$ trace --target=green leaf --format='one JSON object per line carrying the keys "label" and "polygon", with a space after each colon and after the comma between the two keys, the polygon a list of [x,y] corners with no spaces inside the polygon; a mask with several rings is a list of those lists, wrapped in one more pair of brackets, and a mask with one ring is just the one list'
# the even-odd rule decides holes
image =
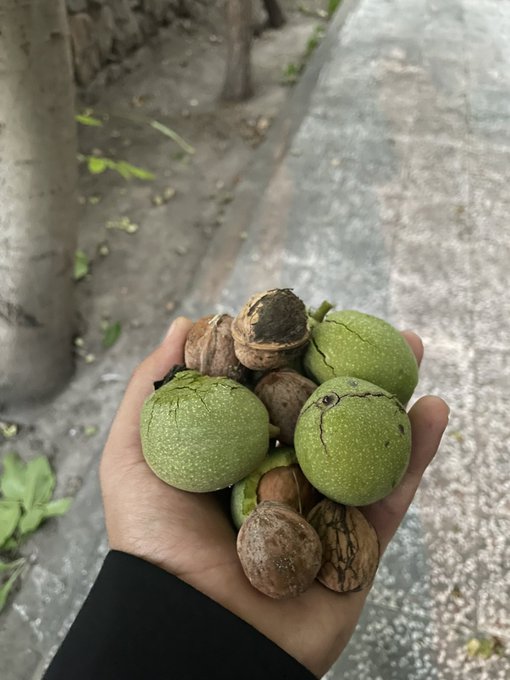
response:
{"label": "green leaf", "polygon": [[89,437],[87,438],[92,437],[96,435],[98,433],[99,429],[96,425],[86,425],[88,426],[84,426],[83,431],[84,436]]}
{"label": "green leaf", "polygon": [[115,163],[112,165],[112,169],[119,173],[123,178],[127,180],[131,180],[132,179],[132,175],[131,173],[124,162],[120,161],[121,162]]}
{"label": "green leaf", "polygon": [[1,421],[0,424],[0,432],[5,439],[10,439],[18,434],[18,425],[15,423],[10,423]]}
{"label": "green leaf", "polygon": [[0,501],[0,547],[2,547],[7,540],[12,536],[17,527],[21,512],[20,504],[16,501],[4,501]]}
{"label": "green leaf", "polygon": [[103,347],[108,348],[112,347],[117,341],[120,336],[122,328],[120,322],[116,322],[109,325],[105,328],[102,341]]}
{"label": "green leaf", "polygon": [[124,179],[129,180],[133,177],[144,180],[153,180],[156,176],[151,172],[133,165],[125,161],[118,161],[116,162],[112,162],[111,168],[119,173]]}
{"label": "green leaf", "polygon": [[3,551],[14,551],[18,549],[20,541],[16,537],[12,536],[1,546]]}
{"label": "green leaf", "polygon": [[21,536],[25,536],[30,533],[36,530],[44,519],[44,506],[35,506],[23,515],[19,523],[19,531]]}
{"label": "green leaf", "polygon": [[92,116],[85,114],[79,114],[75,115],[75,121],[83,125],[88,126],[98,127],[103,125],[102,121]]}
{"label": "green leaf", "polygon": [[466,650],[469,657],[478,657],[482,659],[490,659],[494,654],[501,655],[504,651],[504,646],[501,640],[493,635],[489,638],[471,638],[466,645]]}
{"label": "green leaf", "polygon": [[3,573],[11,571],[21,566],[25,563],[26,559],[24,558],[20,558],[10,562],[4,562],[0,559],[0,573]]}
{"label": "green leaf", "polygon": [[79,281],[87,275],[89,271],[89,262],[88,257],[85,252],[81,250],[77,250],[75,253],[74,268],[74,280]]}
{"label": "green leaf", "polygon": [[23,568],[23,564],[21,564],[12,574],[9,578],[3,585],[0,589],[0,612],[2,611],[6,603],[9,594],[15,582],[21,573]]}
{"label": "green leaf", "polygon": [[331,17],[336,11],[341,2],[341,0],[329,0],[327,12],[328,12],[328,16]]}
{"label": "green leaf", "polygon": [[116,229],[122,231],[124,231],[129,234],[133,234],[137,232],[139,227],[128,218],[130,217],[122,217],[113,219],[107,221],[106,226],[107,229]]}
{"label": "green leaf", "polygon": [[182,150],[191,155],[195,154],[195,149],[189,144],[176,132],[172,129],[156,120],[152,120],[149,124],[154,129],[160,132],[171,139],[180,146]]}
{"label": "green leaf", "polygon": [[44,517],[45,519],[51,517],[60,516],[66,513],[69,509],[72,503],[72,498],[68,497],[64,497],[56,500],[51,501],[42,506]]}
{"label": "green leaf", "polygon": [[5,499],[20,501],[23,499],[23,495],[26,484],[26,472],[25,465],[16,452],[11,452],[6,455],[3,462],[4,471],[0,479],[0,489]]}
{"label": "green leaf", "polygon": [[93,156],[89,156],[87,159],[87,163],[88,169],[91,174],[100,174],[106,170],[109,166],[108,159]]}
{"label": "green leaf", "polygon": [[39,456],[27,462],[26,471],[26,486],[23,498],[23,504],[27,512],[31,510],[35,505],[45,503],[50,500],[55,486],[55,477],[50,467],[48,460],[45,456]]}

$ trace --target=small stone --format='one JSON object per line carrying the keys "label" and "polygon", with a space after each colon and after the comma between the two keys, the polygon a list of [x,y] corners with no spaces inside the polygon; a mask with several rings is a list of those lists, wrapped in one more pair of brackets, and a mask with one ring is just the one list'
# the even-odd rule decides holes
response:
{"label": "small stone", "polygon": [[175,310],[176,304],[174,301],[170,301],[166,303],[165,306],[166,311],[171,312]]}

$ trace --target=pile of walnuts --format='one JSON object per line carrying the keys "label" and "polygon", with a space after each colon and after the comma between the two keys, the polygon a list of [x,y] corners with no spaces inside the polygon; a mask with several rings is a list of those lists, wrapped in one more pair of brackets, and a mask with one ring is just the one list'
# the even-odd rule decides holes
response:
{"label": "pile of walnuts", "polygon": [[318,386],[304,374],[300,361],[310,339],[309,317],[302,301],[290,289],[274,289],[251,297],[235,319],[226,314],[203,317],[192,326],[185,347],[185,367],[207,376],[225,376],[252,389],[268,410],[273,447],[264,463],[252,474],[235,484],[232,497],[233,518],[238,528],[237,549],[244,572],[252,585],[267,596],[279,599],[293,597],[305,591],[317,580],[325,586],[340,593],[356,591],[369,586],[373,580],[379,561],[379,545],[376,532],[360,510],[324,498],[303,475],[292,449],[296,424],[301,408]]}

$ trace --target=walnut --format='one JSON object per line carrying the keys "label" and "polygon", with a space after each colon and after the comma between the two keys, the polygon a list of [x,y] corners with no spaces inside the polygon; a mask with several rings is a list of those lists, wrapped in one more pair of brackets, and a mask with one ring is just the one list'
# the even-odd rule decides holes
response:
{"label": "walnut", "polygon": [[185,363],[187,368],[198,371],[203,375],[228,377],[239,382],[245,382],[248,372],[240,363],[234,352],[234,343],[231,332],[232,317],[226,314],[221,315],[209,316],[204,317],[195,322],[189,333],[185,346]]}
{"label": "walnut", "polygon": [[279,502],[287,505],[300,514],[306,517],[308,513],[316,504],[320,500],[320,495],[308,481],[297,464],[293,464],[286,467],[277,467],[270,470],[263,475],[260,480],[257,489],[257,502],[259,504],[267,500]]}
{"label": "walnut", "polygon": [[248,517],[240,529],[237,540],[237,551],[244,571],[251,584],[259,591],[274,599],[282,599],[294,597],[305,591],[312,585],[321,565],[322,550],[319,536],[305,519],[286,505],[264,500]]}
{"label": "walnut", "polygon": [[317,388],[316,384],[296,371],[289,368],[284,368],[267,373],[260,379],[255,388],[255,393],[264,404],[269,412],[271,423],[280,429],[278,439],[283,443],[292,445],[297,420],[302,407],[308,398]]}
{"label": "walnut", "polygon": [[232,334],[234,338],[236,355],[243,365],[253,370],[263,370],[285,366],[303,353],[310,334],[307,323],[308,319],[304,303],[289,289],[274,289],[252,296],[243,307],[232,324]]}
{"label": "walnut", "polygon": [[341,593],[363,590],[372,583],[378,566],[380,553],[378,537],[374,528],[357,508],[345,506],[324,498],[308,515],[308,520],[318,533],[322,544],[323,562],[317,578],[324,586]]}

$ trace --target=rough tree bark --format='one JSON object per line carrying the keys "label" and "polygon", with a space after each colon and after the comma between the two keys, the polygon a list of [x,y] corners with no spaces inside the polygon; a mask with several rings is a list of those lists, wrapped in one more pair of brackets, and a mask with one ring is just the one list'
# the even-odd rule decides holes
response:
{"label": "rough tree bark", "polygon": [[286,20],[284,13],[279,4],[278,0],[263,0],[263,3],[268,16],[268,23],[270,27],[275,28],[279,28],[285,24]]}
{"label": "rough tree bark", "polygon": [[75,318],[73,302],[72,268],[76,237],[76,142],[71,61],[68,47],[66,14],[63,0],[0,0],[0,401],[2,405],[34,400],[50,394],[63,385],[72,371],[72,340]]}
{"label": "rough tree bark", "polygon": [[223,99],[229,101],[240,101],[250,97],[252,93],[251,70],[250,54],[252,37],[252,7],[251,0],[226,0],[227,61],[225,77],[222,94]]}

